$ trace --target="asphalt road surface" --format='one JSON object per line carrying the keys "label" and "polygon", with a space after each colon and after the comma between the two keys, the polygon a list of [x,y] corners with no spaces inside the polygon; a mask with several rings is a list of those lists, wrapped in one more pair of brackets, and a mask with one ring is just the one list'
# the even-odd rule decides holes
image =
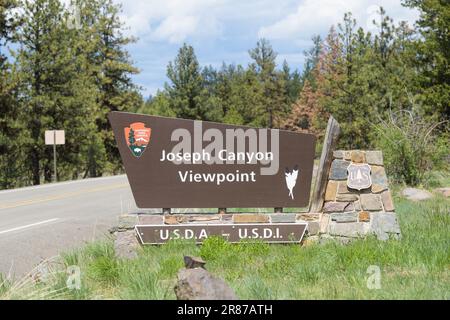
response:
{"label": "asphalt road surface", "polygon": [[104,236],[108,233],[108,229],[116,224],[119,214],[133,212],[137,210],[126,176],[111,177],[52,184],[13,190],[0,191],[0,273],[17,279],[25,275],[43,260],[57,255],[61,252],[78,247],[84,243]]}

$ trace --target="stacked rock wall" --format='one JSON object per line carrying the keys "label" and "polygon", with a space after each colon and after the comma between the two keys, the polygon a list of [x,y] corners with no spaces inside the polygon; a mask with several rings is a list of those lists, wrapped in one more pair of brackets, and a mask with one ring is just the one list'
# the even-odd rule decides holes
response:
{"label": "stacked rock wall", "polygon": [[[325,195],[322,219],[322,232],[333,237],[342,238],[355,238],[373,234],[380,240],[386,240],[391,237],[399,238],[401,233],[399,227],[384,165],[382,151],[356,151],[335,151],[333,155],[334,159],[331,166],[328,183]],[[351,163],[359,165],[364,164],[370,165],[372,186],[364,190],[355,190],[347,188],[348,168]]]}

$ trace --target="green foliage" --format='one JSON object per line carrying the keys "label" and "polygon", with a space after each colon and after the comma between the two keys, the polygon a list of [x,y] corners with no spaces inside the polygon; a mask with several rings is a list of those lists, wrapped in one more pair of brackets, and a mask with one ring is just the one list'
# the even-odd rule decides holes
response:
{"label": "green foliage", "polygon": [[417,23],[417,32],[421,35],[411,42],[414,50],[413,62],[418,74],[419,94],[418,98],[423,103],[426,113],[440,120],[450,120],[450,43],[449,31],[450,27],[450,6],[448,1],[434,0],[404,0],[403,2],[406,6],[417,9],[420,13],[420,17]]}
{"label": "green foliage", "polygon": [[226,241],[221,237],[209,237],[203,244],[200,251],[202,258],[208,261],[213,260],[215,260],[221,256],[230,252],[232,245]]}
{"label": "green foliage", "polygon": [[286,89],[285,77],[283,77],[283,73],[276,70],[276,61],[277,54],[273,49],[269,42],[265,39],[259,39],[255,48],[249,51],[250,56],[254,61],[250,67],[256,72],[258,79],[262,86],[263,92],[263,101],[261,109],[256,109],[257,112],[255,121],[260,126],[272,128],[276,127],[287,114],[289,105],[289,101]]}
{"label": "green foliage", "polygon": [[171,109],[170,100],[166,92],[158,91],[155,97],[153,97],[145,102],[137,111],[139,113],[158,116],[171,117],[176,117],[176,114],[172,108]]}
{"label": "green foliage", "polygon": [[[114,138],[106,116],[110,111],[119,110],[123,111],[134,110],[143,102],[129,76],[138,71],[132,66],[125,46],[135,40],[122,35],[123,26],[119,19],[120,8],[110,0],[76,1],[80,9],[81,24],[76,26],[69,24],[71,11],[58,0],[9,1],[0,4],[0,37],[1,49],[11,41],[17,45],[8,47],[11,52],[9,59],[0,51],[0,188],[11,188],[51,181],[53,173],[52,166],[52,150],[44,145],[44,130],[64,129],[66,133],[66,145],[58,147],[58,175],[60,180],[102,176],[104,172],[115,173],[122,171]],[[20,9],[20,15],[12,13],[17,5]],[[13,17],[6,20],[5,15]]]}
{"label": "green foliage", "polygon": [[388,120],[381,121],[380,125],[375,125],[376,132],[374,140],[379,148],[383,150],[387,169],[390,176],[398,182],[404,182],[410,185],[417,185],[425,182],[426,173],[430,171],[435,166],[438,168],[443,165],[450,151],[448,136],[437,137],[434,132],[438,127],[445,123],[431,123],[409,111],[405,110],[389,114]]}
{"label": "green foliage", "polygon": [[216,109],[218,106],[207,103],[207,92],[204,86],[204,80],[202,75],[200,66],[197,59],[192,46],[184,44],[180,49],[176,59],[167,66],[167,75],[171,82],[170,84],[166,84],[166,90],[170,99],[170,104],[171,108],[177,117],[188,119],[203,120],[214,120],[217,116]]}
{"label": "green foliage", "polygon": [[8,290],[10,289],[11,285],[10,281],[5,278],[3,274],[0,273],[0,298],[7,293]]}

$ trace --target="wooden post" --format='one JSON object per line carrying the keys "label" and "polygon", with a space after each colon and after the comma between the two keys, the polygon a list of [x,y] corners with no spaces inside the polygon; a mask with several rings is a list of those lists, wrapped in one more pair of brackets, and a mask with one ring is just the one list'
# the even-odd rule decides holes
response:
{"label": "wooden post", "polygon": [[314,189],[312,195],[311,205],[309,211],[313,213],[317,213],[321,211],[323,207],[325,194],[330,170],[333,159],[333,151],[335,150],[340,132],[340,127],[338,123],[331,115],[328,123],[318,170],[315,179],[315,184]]}

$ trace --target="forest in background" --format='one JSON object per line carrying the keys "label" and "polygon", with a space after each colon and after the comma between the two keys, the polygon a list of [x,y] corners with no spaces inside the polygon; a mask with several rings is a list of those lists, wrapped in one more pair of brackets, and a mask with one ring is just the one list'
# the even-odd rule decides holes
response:
{"label": "forest in background", "polygon": [[305,52],[306,60],[303,71],[292,70],[286,60],[281,66],[276,63],[277,53],[268,40],[260,39],[249,52],[252,62],[246,66],[224,63],[220,69],[199,65],[193,46],[184,44],[167,68],[167,84],[149,99],[144,99],[131,77],[138,72],[126,48],[137,40],[125,35],[123,22],[118,18],[121,8],[110,0],[74,0],[80,10],[80,24],[74,27],[71,12],[57,0],[0,0],[0,189],[42,184],[52,180],[52,149],[44,146],[44,130],[62,128],[66,130],[66,145],[58,149],[58,180],[68,180],[122,173],[122,166],[107,116],[110,111],[126,111],[157,115],[308,132],[323,136],[328,118],[331,114],[340,122],[343,132],[340,142],[342,149],[379,148],[384,151],[390,176],[410,184],[422,183],[430,168],[447,170],[449,158],[449,135],[448,131],[450,91],[450,6],[446,0],[404,0],[402,4],[420,11],[420,20],[413,26],[393,21],[381,7],[375,33],[358,27],[350,12],[345,15],[341,23],[331,27],[325,39],[315,35],[311,49]]}

